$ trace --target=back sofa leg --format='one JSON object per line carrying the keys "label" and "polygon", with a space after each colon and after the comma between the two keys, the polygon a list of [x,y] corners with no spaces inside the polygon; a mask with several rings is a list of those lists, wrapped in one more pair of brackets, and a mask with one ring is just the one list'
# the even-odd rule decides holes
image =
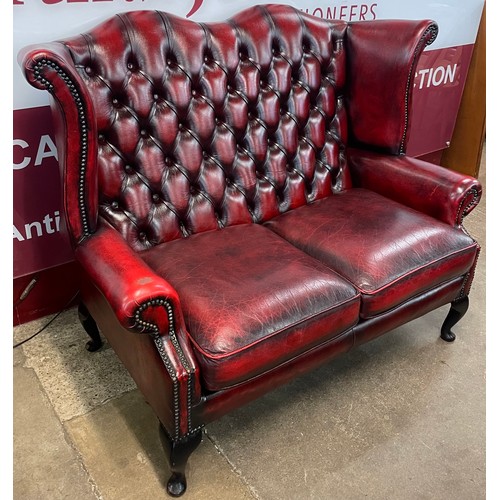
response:
{"label": "back sofa leg", "polygon": [[449,312],[442,326],[441,331],[441,338],[448,342],[453,342],[456,338],[455,334],[450,330],[465,314],[468,308],[469,304],[469,300],[468,295],[455,301],[451,303],[451,307]]}
{"label": "back sofa leg", "polygon": [[188,459],[192,452],[197,448],[201,441],[202,437],[202,433],[201,429],[195,433],[185,437],[178,441],[173,440],[160,422],[159,427],[161,441],[169,462],[170,469],[172,474],[167,484],[167,490],[170,496],[177,497],[183,495],[186,490],[186,481],[185,470]]}
{"label": "back sofa leg", "polygon": [[94,352],[101,348],[102,342],[99,331],[97,325],[95,321],[92,317],[85,305],[81,302],[78,307],[78,313],[79,319],[83,327],[91,339],[86,343],[86,349],[91,352]]}

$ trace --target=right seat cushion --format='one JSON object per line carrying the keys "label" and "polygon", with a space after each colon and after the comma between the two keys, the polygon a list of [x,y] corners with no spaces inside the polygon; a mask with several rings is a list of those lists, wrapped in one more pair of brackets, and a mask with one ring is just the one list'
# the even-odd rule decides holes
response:
{"label": "right seat cushion", "polygon": [[408,299],[447,281],[467,273],[473,267],[478,247],[474,240],[460,230],[447,225],[432,218],[368,190],[356,188],[337,193],[329,197],[285,213],[266,223],[268,227],[294,245],[320,261],[350,281],[361,293],[361,317],[369,318],[394,308]]}

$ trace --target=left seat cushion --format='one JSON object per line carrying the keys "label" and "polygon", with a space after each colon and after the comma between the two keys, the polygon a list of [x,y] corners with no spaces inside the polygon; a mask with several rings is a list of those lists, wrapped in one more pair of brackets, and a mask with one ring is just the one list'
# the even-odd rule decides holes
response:
{"label": "left seat cushion", "polygon": [[361,293],[361,317],[366,319],[390,310],[407,300],[452,279],[465,275],[474,265],[478,247],[474,240],[462,231],[368,190],[353,188],[333,195],[313,203],[285,213],[266,223],[268,227],[300,249],[317,259],[352,283]]}
{"label": "left seat cushion", "polygon": [[322,264],[296,248],[271,231],[257,224],[244,224],[198,234],[159,245],[140,254],[147,264],[174,287],[179,295],[188,333],[192,340],[195,354],[201,366],[201,375],[207,389],[214,391],[229,387],[264,373],[315,346],[352,328],[359,319],[360,295],[352,285]]}

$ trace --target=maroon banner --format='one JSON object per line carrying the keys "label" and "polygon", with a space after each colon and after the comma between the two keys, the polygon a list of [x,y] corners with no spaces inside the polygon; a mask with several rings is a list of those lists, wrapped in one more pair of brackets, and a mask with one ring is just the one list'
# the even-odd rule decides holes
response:
{"label": "maroon banner", "polygon": [[64,227],[60,177],[52,125],[51,111],[49,107],[14,110],[13,131],[14,136],[13,147],[13,181],[14,213],[13,228],[14,278],[71,261],[72,253],[67,234],[60,232]]}
{"label": "maroon banner", "polygon": [[431,50],[423,52],[416,71],[414,87],[411,132],[408,143],[407,152],[408,156],[420,156],[444,149],[449,146],[455,125],[465,84],[474,44]]}

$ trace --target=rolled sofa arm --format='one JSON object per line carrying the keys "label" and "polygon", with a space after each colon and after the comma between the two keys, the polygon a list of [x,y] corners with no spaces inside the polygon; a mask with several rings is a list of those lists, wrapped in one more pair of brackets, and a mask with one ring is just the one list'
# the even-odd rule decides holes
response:
{"label": "rolled sofa arm", "polygon": [[113,310],[119,322],[126,328],[137,333],[167,334],[174,325],[175,332],[185,332],[185,327],[177,292],[169,283],[159,276],[132,250],[117,231],[101,219],[99,230],[75,248],[75,257],[96,287],[103,293]]}
{"label": "rolled sofa arm", "polygon": [[201,392],[200,371],[192,350],[187,334],[178,294],[170,284],[155,273],[128,245],[117,231],[101,218],[98,230],[75,248],[75,256],[89,279],[105,298],[122,326],[131,331],[139,334],[149,333],[153,339],[155,346],[172,381],[173,408],[171,421],[167,418],[163,423],[175,441],[197,430],[192,428],[192,407],[200,400]]}
{"label": "rolled sofa arm", "polygon": [[398,156],[386,155],[358,149],[348,148],[347,155],[353,186],[365,188],[433,217],[452,226],[461,227],[465,216],[469,214],[477,205],[481,199],[482,189],[480,182],[475,178],[420,160],[402,155]]}

